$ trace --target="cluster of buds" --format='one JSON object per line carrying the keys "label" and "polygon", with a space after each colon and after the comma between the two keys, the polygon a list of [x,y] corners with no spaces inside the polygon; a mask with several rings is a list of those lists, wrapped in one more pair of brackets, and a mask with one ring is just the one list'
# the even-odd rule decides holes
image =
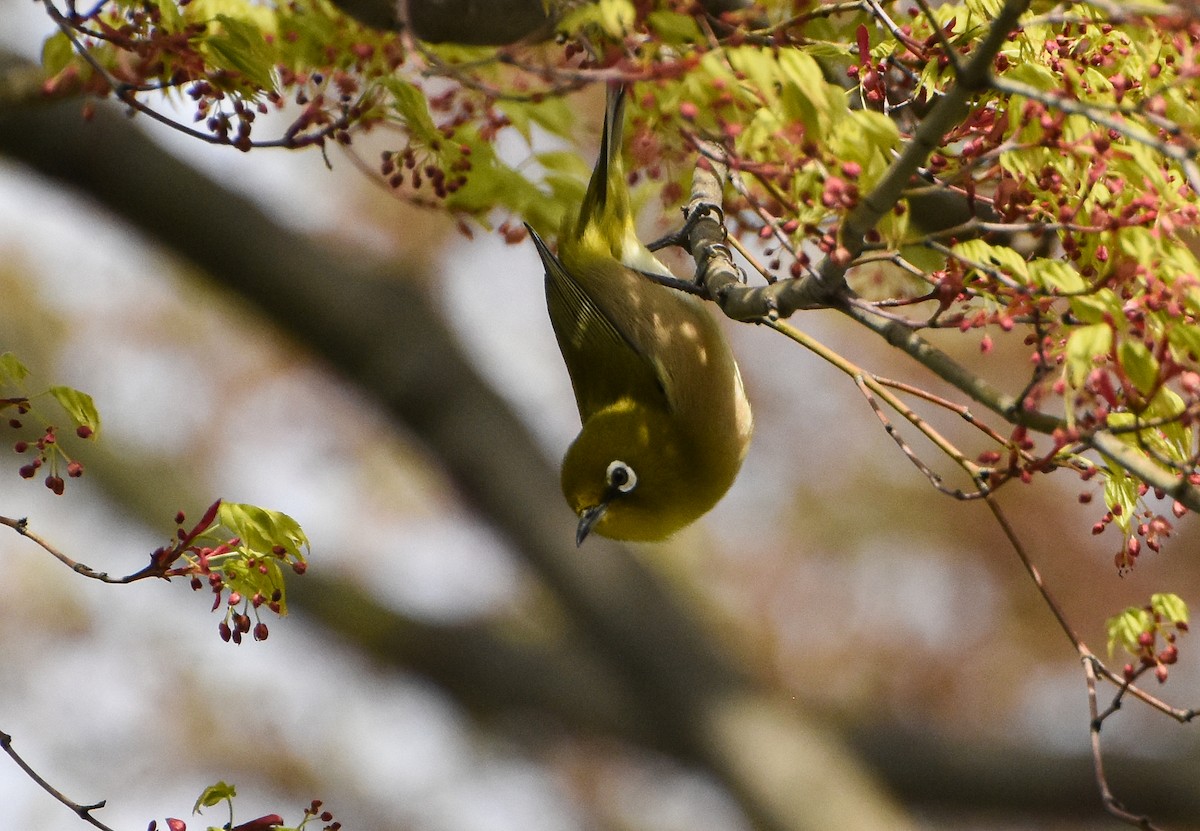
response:
{"label": "cluster of buds", "polygon": [[[268,114],[269,109],[265,101],[248,102],[241,98],[216,87],[207,80],[200,80],[187,89],[186,94],[197,106],[192,120],[204,123],[209,132],[223,143],[230,144],[244,152],[249,150],[253,145],[251,134],[256,116]],[[282,99],[273,90],[267,99],[278,106],[282,105]],[[232,114],[223,105],[227,99],[232,102]]]}
{"label": "cluster of buds", "polygon": [[[1125,520],[1125,508],[1121,502],[1114,502],[1092,527],[1093,536],[1100,534],[1115,521],[1126,532],[1124,540],[1114,556],[1114,563],[1120,573],[1130,571],[1135,565],[1144,548],[1156,553],[1160,551],[1164,540],[1172,534],[1173,526],[1169,519],[1145,506]],[[1172,509],[1173,514],[1177,519],[1187,513],[1187,507],[1175,500]],[[1140,501],[1150,493],[1149,487],[1140,482],[1136,490]],[[1079,495],[1079,500],[1083,505],[1092,502],[1092,493],[1084,492]],[[1165,492],[1160,489],[1154,489],[1155,497],[1160,500],[1165,499]],[[1091,467],[1083,478],[1087,479],[1094,475],[1095,469]],[[1198,476],[1193,473],[1188,479],[1193,480]]]}
{"label": "cluster of buds", "polygon": [[213,612],[224,605],[226,613],[217,627],[222,640],[240,645],[245,635],[250,634],[257,641],[268,639],[268,625],[259,618],[262,607],[278,615],[284,614],[284,599],[280,564],[289,563],[295,574],[303,574],[307,567],[302,559],[289,560],[288,550],[282,545],[274,544],[268,552],[251,551],[237,535],[222,539],[218,531],[221,523],[218,518],[222,502],[218,500],[209,507],[199,521],[190,528],[183,526],[186,518],[182,510],[176,514],[175,542],[156,550],[152,556],[150,569],[162,577],[190,576],[190,586],[195,592],[207,587],[213,594]]}
{"label": "cluster of buds", "polygon": [[465,143],[448,147],[435,141],[427,152],[420,152],[411,145],[400,151],[383,151],[381,158],[380,172],[392,189],[400,189],[407,183],[413,191],[420,190],[427,180],[437,200],[444,200],[467,183],[467,174],[472,168],[471,147]]}
{"label": "cluster of buds", "polygon": [[1143,606],[1132,606],[1107,621],[1108,639],[1110,652],[1117,643],[1121,644],[1134,660],[1123,667],[1125,681],[1131,683],[1144,672],[1152,671],[1159,682],[1165,682],[1169,673],[1169,666],[1178,662],[1179,652],[1176,642],[1178,635],[1188,631],[1188,609],[1183,600],[1174,594],[1160,593],[1151,596],[1149,603]]}
{"label": "cluster of buds", "polygon": [[850,65],[846,70],[848,78],[859,83],[864,98],[871,105],[879,107],[887,100],[887,81],[888,65],[885,61],[872,62],[870,53],[869,30],[865,25],[861,25],[856,29],[859,63]]}
{"label": "cluster of buds", "polygon": [[[238,591],[229,591],[226,615],[219,625],[219,634],[223,641],[240,645],[244,635],[251,632],[251,619],[248,611],[252,609],[255,617],[252,634],[254,640],[259,641],[266,640],[269,634],[267,624],[258,618],[258,609],[264,604],[264,597],[260,591],[251,598],[245,600]],[[283,592],[277,588],[272,594],[272,598],[268,603],[268,607],[278,615],[281,611],[280,602]],[[214,607],[219,604],[221,589],[217,587],[221,582],[220,575],[213,573],[214,590],[217,594]],[[192,588],[197,589],[201,587],[199,577],[193,577]]]}
{"label": "cluster of buds", "polygon": [[[19,468],[18,472],[22,479],[34,479],[43,469],[47,471],[44,478],[45,486],[59,496],[65,491],[65,481],[61,473],[65,471],[67,478],[80,478],[84,470],[82,463],[68,455],[59,443],[57,427],[48,424],[39,428],[40,432],[35,437],[26,433],[24,437],[16,439],[12,446],[14,452],[21,455],[32,454],[30,460]],[[14,407],[14,414],[4,422],[12,431],[27,431],[24,417],[30,414],[30,405],[27,398],[0,399],[0,409]],[[76,428],[76,435],[83,439],[91,438],[95,433],[90,426],[82,425]]]}
{"label": "cluster of buds", "polygon": [[1149,605],[1143,608],[1152,615],[1153,623],[1152,627],[1140,633],[1137,638],[1137,666],[1128,662],[1123,668],[1123,675],[1127,681],[1132,682],[1140,672],[1152,669],[1157,680],[1162,683],[1167,680],[1169,673],[1168,667],[1178,661],[1179,650],[1176,644],[1177,634],[1188,630],[1188,624],[1183,621],[1172,623],[1164,622],[1161,614],[1154,612]]}
{"label": "cluster of buds", "polygon": [[332,813],[324,808],[321,800],[314,799],[304,812],[304,819],[299,827],[303,828],[310,820],[316,819],[325,824],[321,831],[340,831],[342,825],[339,821],[335,821]]}
{"label": "cluster of buds", "polygon": [[[334,820],[332,812],[323,809],[321,800],[315,799],[304,810],[303,818],[296,829],[304,829],[312,821],[317,820],[324,823],[322,831],[340,831],[342,824]],[[284,825],[284,820],[279,814],[268,814],[233,826],[225,825],[231,831],[274,831]],[[166,818],[165,823],[167,831],[187,831],[186,821],[175,818]],[[158,831],[157,821],[151,821],[147,831]]]}

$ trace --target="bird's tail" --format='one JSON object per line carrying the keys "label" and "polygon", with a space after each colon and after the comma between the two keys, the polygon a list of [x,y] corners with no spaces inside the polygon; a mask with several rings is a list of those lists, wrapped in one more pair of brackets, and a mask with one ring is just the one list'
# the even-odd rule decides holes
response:
{"label": "bird's tail", "polygon": [[612,216],[622,223],[629,210],[621,155],[626,91],[624,82],[609,82],[607,89],[605,119],[599,155],[590,180],[577,227],[581,229],[593,225],[607,224]]}

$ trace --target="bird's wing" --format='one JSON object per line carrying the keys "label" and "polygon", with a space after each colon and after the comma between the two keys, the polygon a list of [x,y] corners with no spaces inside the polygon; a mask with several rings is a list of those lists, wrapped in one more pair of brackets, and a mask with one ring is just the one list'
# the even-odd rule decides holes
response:
{"label": "bird's wing", "polygon": [[[655,404],[667,410],[667,398],[659,367],[642,352],[618,320],[606,312],[585,289],[578,279],[571,275],[538,235],[530,229],[546,271],[546,298],[552,324],[572,382],[582,420],[597,411],[627,396],[648,405]],[[613,268],[621,268],[614,260]]]}

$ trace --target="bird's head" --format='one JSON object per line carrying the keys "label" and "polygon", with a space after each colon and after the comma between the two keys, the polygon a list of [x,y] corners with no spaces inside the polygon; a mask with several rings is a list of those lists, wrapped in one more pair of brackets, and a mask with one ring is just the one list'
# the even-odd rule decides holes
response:
{"label": "bird's head", "polygon": [[689,452],[687,437],[681,435],[668,414],[626,399],[590,417],[563,459],[562,486],[566,499],[579,518],[577,544],[592,532],[614,539],[651,541],[664,539],[705,513],[719,497],[704,481],[703,468],[697,468],[698,456]]}

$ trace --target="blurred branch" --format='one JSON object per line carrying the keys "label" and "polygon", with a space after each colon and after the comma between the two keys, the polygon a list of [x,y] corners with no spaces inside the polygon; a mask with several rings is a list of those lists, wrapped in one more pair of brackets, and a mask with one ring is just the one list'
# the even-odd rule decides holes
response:
{"label": "blurred branch", "polygon": [[4,54],[0,52],[0,109],[27,105],[43,98],[43,84],[45,80],[45,74],[40,67],[23,61],[7,60]]}
{"label": "blurred branch", "polygon": [[[384,666],[417,674],[432,681],[482,721],[491,723],[535,713],[539,723],[571,731],[609,735],[666,753],[675,749],[661,744],[661,732],[622,679],[597,661],[574,629],[556,632],[553,638],[524,636],[508,622],[476,621],[448,624],[429,623],[384,606],[354,581],[322,572],[320,555],[302,578],[289,580],[289,605],[293,611]],[[1075,820],[1093,804],[1097,818],[1102,814],[1090,776],[1090,757],[1080,753],[1048,753],[985,736],[945,732],[928,723],[899,725],[885,721],[849,725],[852,746],[905,802],[951,811],[996,811],[1068,816]],[[88,476],[150,528],[182,505],[202,504],[208,495],[199,493],[181,456],[146,456],[105,439],[88,449]],[[1200,792],[1190,786],[1199,772],[1193,745],[1172,746],[1162,758],[1126,757],[1110,751],[1105,759],[1115,781],[1166,819],[1200,816]],[[764,740],[761,753],[775,752],[776,741]]]}
{"label": "blurred branch", "polygon": [[[449,624],[430,623],[383,606],[356,582],[321,572],[319,556],[305,576],[289,581],[289,604],[294,611],[385,666],[416,673],[435,683],[482,721],[497,721],[535,712],[540,722],[571,731],[609,735],[666,753],[675,749],[661,744],[661,732],[622,679],[599,663],[572,628],[547,638],[513,635],[510,622],[475,621]],[[1076,820],[1093,805],[1095,817],[1103,816],[1091,775],[1091,757],[1079,752],[1051,753],[990,737],[946,732],[929,723],[903,724],[876,721],[849,725],[851,746],[882,776],[890,789],[910,803],[958,811],[997,811],[1069,816]],[[151,526],[183,504],[203,503],[179,458],[145,457],[105,441],[89,449],[89,476]],[[1158,759],[1109,751],[1106,761],[1115,781],[1165,818],[1187,819],[1200,814],[1200,792],[1191,786],[1200,771],[1194,746],[1185,744]],[[774,752],[775,740],[764,740],[761,753]]]}
{"label": "blurred branch", "polygon": [[[526,39],[547,39],[552,32],[551,25],[559,4],[548,3],[544,0],[332,0],[337,7],[360,22],[378,29],[399,30],[407,25],[418,39],[431,43],[449,43],[480,46],[502,46]],[[701,0],[700,5],[711,15],[746,7],[749,0]]]}
{"label": "blurred branch", "polygon": [[571,729],[613,735],[646,746],[656,746],[659,737],[651,722],[639,716],[640,705],[627,686],[570,637],[513,639],[505,636],[505,626],[487,622],[436,624],[405,616],[385,607],[350,580],[308,572],[302,579],[289,581],[289,601],[293,607],[382,664],[413,671],[433,680],[476,716],[493,717],[531,711],[555,719]]}
{"label": "blurred branch", "polygon": [[[467,501],[505,537],[555,593],[603,663],[632,691],[657,745],[710,770],[739,798],[748,814],[763,829],[824,829],[836,827],[893,831],[910,827],[903,814],[828,732],[756,687],[726,655],[718,653],[677,601],[623,547],[598,545],[584,557],[571,549],[572,515],[561,499],[555,471],[501,398],[479,378],[411,274],[394,264],[374,262],[360,253],[348,258],[276,225],[248,200],[232,194],[166,154],[108,107],[98,107],[94,120],[84,123],[72,107],[0,112],[0,151],[46,175],[78,188],[155,239],[195,263],[369,393],[435,453]],[[782,751],[764,753],[765,741]]]}
{"label": "blurred branch", "polygon": [[480,46],[509,44],[526,38],[549,35],[551,18],[542,0],[331,0],[339,9],[367,26],[383,30],[401,30],[407,23],[417,38],[430,43],[451,43]]}

